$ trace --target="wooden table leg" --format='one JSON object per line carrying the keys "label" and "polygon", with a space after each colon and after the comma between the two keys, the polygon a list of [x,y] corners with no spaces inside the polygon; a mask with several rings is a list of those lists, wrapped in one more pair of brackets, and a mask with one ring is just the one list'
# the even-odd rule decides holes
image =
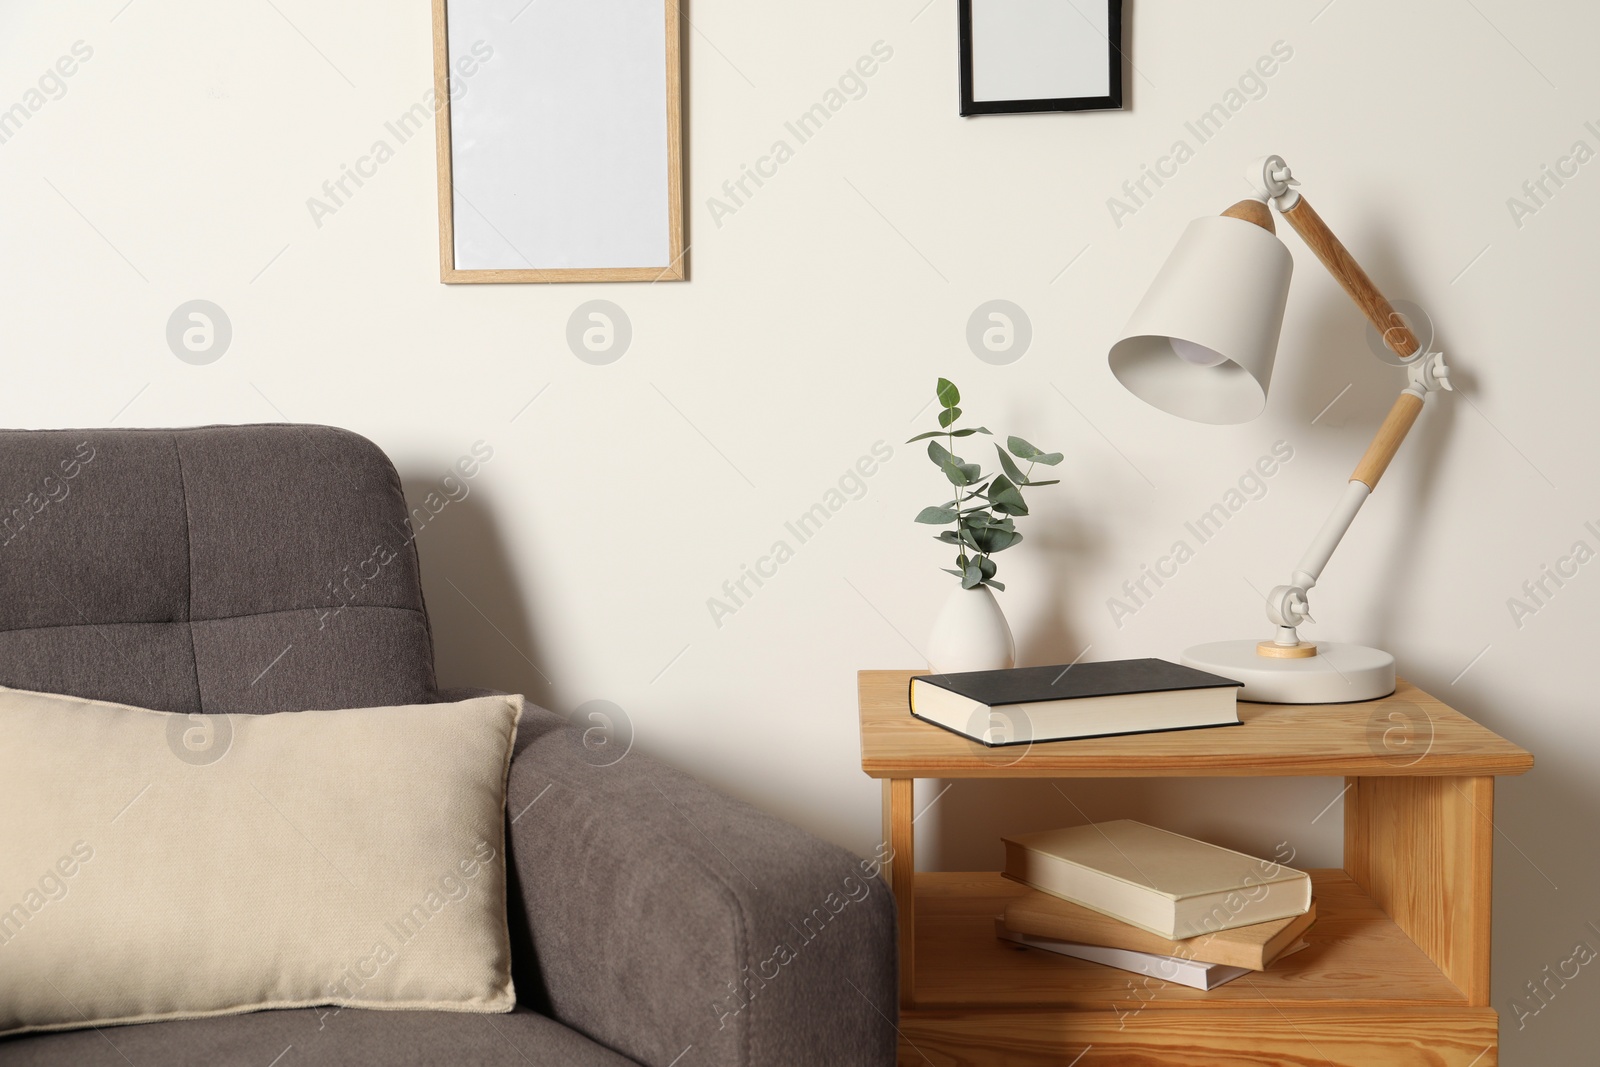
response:
{"label": "wooden table leg", "polygon": [[890,856],[885,867],[885,873],[896,900],[899,965],[899,991],[901,1008],[906,1009],[914,1006],[914,935],[915,923],[914,878],[913,779],[884,779],[883,784],[883,836],[890,849]]}
{"label": "wooden table leg", "polygon": [[1489,999],[1494,778],[1486,776],[1456,777],[1363,777],[1347,779],[1352,785],[1345,798],[1345,869],[1464,994],[1469,1006],[1488,1007]]}

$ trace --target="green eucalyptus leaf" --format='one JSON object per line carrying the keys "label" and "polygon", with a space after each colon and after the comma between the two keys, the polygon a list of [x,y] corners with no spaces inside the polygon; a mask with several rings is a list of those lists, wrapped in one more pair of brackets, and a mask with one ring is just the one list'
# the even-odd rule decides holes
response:
{"label": "green eucalyptus leaf", "polygon": [[974,531],[976,537],[984,554],[988,555],[1000,552],[1012,547],[1021,541],[1022,535],[1013,530],[1007,530],[997,527],[993,527],[980,531]]}
{"label": "green eucalyptus leaf", "polygon": [[1008,453],[996,443],[996,450],[1002,467],[1006,476],[1010,478],[1012,482],[1019,486],[1029,484],[1028,479]]}
{"label": "green eucalyptus leaf", "polygon": [[1012,436],[1005,439],[1005,447],[995,446],[1001,473],[987,476],[979,463],[969,463],[946,447],[952,440],[982,434],[994,436],[988,427],[953,428],[963,415],[960,392],[949,379],[939,378],[935,391],[939,403],[938,430],[917,434],[906,443],[927,441],[927,455],[956,489],[953,498],[938,506],[922,508],[914,521],[927,525],[955,525],[937,532],[935,540],[958,548],[955,567],[942,570],[960,578],[965,589],[987,586],[1003,591],[1006,585],[994,580],[997,570],[991,555],[1018,545],[1024,538],[1016,531],[1014,517],[1030,514],[1021,488],[1059,484],[1059,479],[1030,481],[1025,464],[1042,463],[1050,467],[1064,461],[1063,453],[1044,453],[1023,438]]}
{"label": "green eucalyptus leaf", "polygon": [[1029,513],[1024,499],[1014,484],[1004,476],[999,476],[991,483],[987,496],[994,510],[1004,515],[1025,515]]}
{"label": "green eucalyptus leaf", "polygon": [[1010,436],[1007,441],[1007,446],[1014,456],[1024,460],[1033,460],[1042,454],[1040,450],[1020,437]]}
{"label": "green eucalyptus leaf", "polygon": [[958,462],[952,457],[944,462],[941,468],[949,481],[954,485],[958,487],[969,485],[971,481],[968,467]]}

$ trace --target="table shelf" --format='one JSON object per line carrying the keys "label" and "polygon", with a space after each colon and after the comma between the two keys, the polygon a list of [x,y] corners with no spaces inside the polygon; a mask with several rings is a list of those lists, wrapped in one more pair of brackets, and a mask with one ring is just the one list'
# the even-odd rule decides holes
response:
{"label": "table shelf", "polygon": [[[1353,1067],[1495,1067],[1499,1019],[1488,1003],[1494,776],[1522,774],[1533,766],[1532,755],[1402,680],[1393,696],[1361,704],[1306,706],[1239,704],[1239,726],[1076,740],[992,749],[912,717],[906,700],[911,671],[862,671],[858,680],[863,772],[882,781],[887,876],[897,905],[901,1008],[900,1063],[944,1067],[1155,1066],[1248,1067],[1312,1064]],[[992,873],[916,873],[912,815],[915,778],[1031,777],[1043,778],[1319,776],[1344,775],[1344,869],[1311,871],[1319,912],[1303,951],[1216,990],[1203,991],[1000,941],[993,921],[1025,888]]]}
{"label": "table shelf", "polygon": [[1273,1005],[1322,1008],[1465,1007],[1468,1000],[1418,945],[1342,870],[1310,870],[1319,917],[1304,938],[1310,946],[1262,971],[1207,992],[1000,940],[994,933],[994,920],[1011,901],[1035,892],[996,873],[920,873],[916,880],[916,1000],[918,1010],[1055,1008],[1122,1013],[1153,1007],[1169,1010],[1269,1008]]}
{"label": "table shelf", "polygon": [[863,771],[874,778],[961,777],[1156,777],[1517,775],[1532,768],[1532,755],[1403,680],[1392,697],[1365,703],[1297,706],[1239,703],[1240,726],[1080,739],[992,749],[910,716],[906,696],[913,671],[861,671],[858,680]]}

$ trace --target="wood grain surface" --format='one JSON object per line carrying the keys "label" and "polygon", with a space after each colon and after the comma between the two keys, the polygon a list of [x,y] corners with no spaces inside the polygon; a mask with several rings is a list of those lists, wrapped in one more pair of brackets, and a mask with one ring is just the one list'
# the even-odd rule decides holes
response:
{"label": "wood grain surface", "polygon": [[1411,357],[1421,346],[1420,342],[1343,244],[1322,219],[1304,196],[1299,196],[1294,206],[1283,212],[1285,218],[1362,311],[1390,349],[1402,357]]}
{"label": "wood grain surface", "polygon": [[1473,1006],[1489,1006],[1494,778],[1469,778],[1353,779],[1345,795],[1345,865],[1351,876],[1440,967]]}
{"label": "wood grain surface", "polygon": [[918,873],[916,881],[916,1006],[917,1010],[1055,1008],[1111,1013],[1158,1007],[1167,1011],[1261,1008],[1269,1005],[1331,1008],[1468,1007],[1465,995],[1348,874],[1334,869],[1311,871],[1319,920],[1304,936],[1310,947],[1285,957],[1267,969],[1207,992],[1044,951],[1024,948],[994,937],[994,920],[1011,903],[1032,891],[995,873]]}
{"label": "wood grain surface", "polygon": [[1351,776],[1444,776],[1522,774],[1533,766],[1532,755],[1403,680],[1392,697],[1365,703],[1297,706],[1239,703],[1242,725],[990,748],[910,716],[907,696],[910,670],[859,671],[858,681],[863,771],[876,778],[1055,777]]}
{"label": "wood grain surface", "polygon": [[1421,398],[1409,392],[1401,392],[1348,480],[1362,482],[1371,490],[1375,488],[1422,410],[1424,403]]}
{"label": "wood grain surface", "polygon": [[901,1067],[1497,1067],[1497,1020],[1492,1009],[1393,1011],[1285,1011],[1264,1007],[1224,1015],[1147,1009],[1137,1015],[1030,1012],[993,1013],[983,1016],[920,1012],[901,1018],[898,1063]]}

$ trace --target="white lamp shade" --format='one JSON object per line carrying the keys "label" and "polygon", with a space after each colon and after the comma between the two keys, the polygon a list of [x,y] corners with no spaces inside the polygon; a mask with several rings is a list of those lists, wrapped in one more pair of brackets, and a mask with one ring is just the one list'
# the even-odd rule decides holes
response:
{"label": "white lamp shade", "polygon": [[1264,408],[1285,309],[1292,268],[1292,255],[1272,232],[1250,221],[1215,215],[1192,221],[1109,353],[1110,369],[1128,390],[1155,407],[1192,421],[1215,424],[1241,423],[1256,417]]}

